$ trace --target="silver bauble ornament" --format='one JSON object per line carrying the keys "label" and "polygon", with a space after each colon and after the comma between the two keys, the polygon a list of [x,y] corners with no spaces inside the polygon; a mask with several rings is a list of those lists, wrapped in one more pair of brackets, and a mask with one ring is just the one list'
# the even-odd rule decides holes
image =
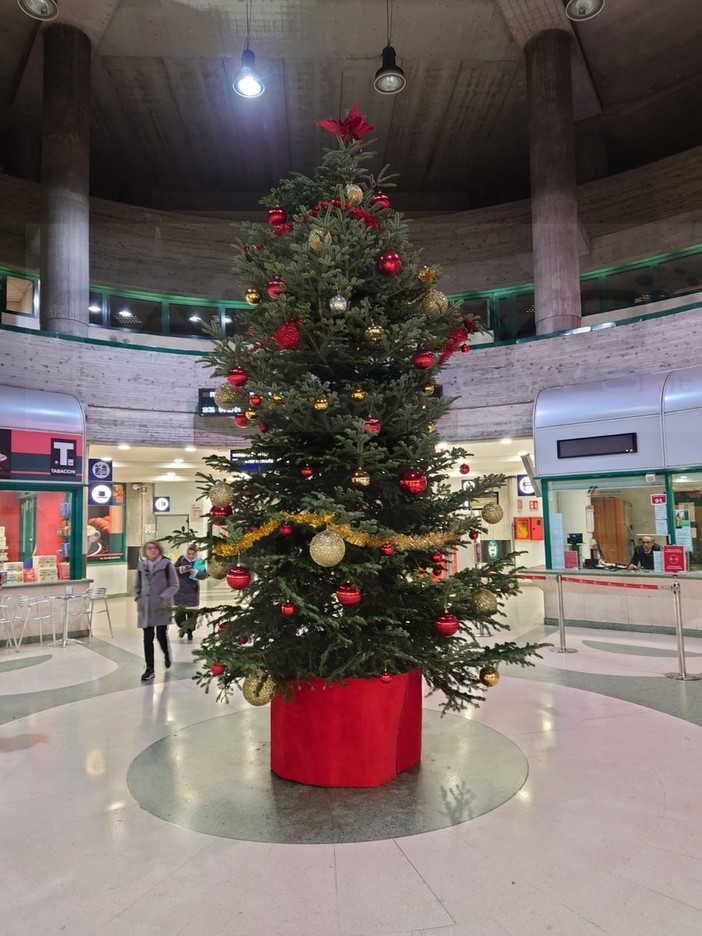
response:
{"label": "silver bauble ornament", "polygon": [[329,301],[329,308],[333,313],[338,314],[346,312],[349,304],[347,298],[340,294],[335,294]]}
{"label": "silver bauble ornament", "polygon": [[324,530],[316,534],[312,539],[309,546],[310,555],[314,562],[323,567],[331,567],[336,565],[341,562],[345,554],[346,546],[344,541],[341,536],[328,530]]}

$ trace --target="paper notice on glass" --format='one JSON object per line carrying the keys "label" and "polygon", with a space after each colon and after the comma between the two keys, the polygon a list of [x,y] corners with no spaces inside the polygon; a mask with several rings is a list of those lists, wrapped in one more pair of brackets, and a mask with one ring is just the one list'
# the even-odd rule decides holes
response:
{"label": "paper notice on glass", "polygon": [[656,533],[657,533],[663,536],[668,536],[668,509],[665,504],[653,504],[653,514],[656,519]]}
{"label": "paper notice on glass", "polygon": [[653,552],[653,562],[654,570],[659,572],[663,571],[663,555],[662,551],[658,550]]}
{"label": "paper notice on glass", "polygon": [[677,528],[675,532],[676,544],[683,546],[686,552],[692,552],[692,529],[689,525],[679,528]]}
{"label": "paper notice on glass", "polygon": [[554,570],[562,570],[566,568],[565,559],[565,543],[563,529],[563,515],[559,513],[552,513],[549,518],[550,522],[551,565]]}

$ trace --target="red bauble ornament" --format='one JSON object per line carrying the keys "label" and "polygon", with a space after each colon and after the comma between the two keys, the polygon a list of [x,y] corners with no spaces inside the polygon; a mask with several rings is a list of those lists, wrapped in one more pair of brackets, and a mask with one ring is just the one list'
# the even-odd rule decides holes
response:
{"label": "red bauble ornament", "polygon": [[282,236],[293,231],[293,223],[284,223],[274,227],[274,232],[276,236]]}
{"label": "red bauble ornament", "polygon": [[268,223],[275,227],[279,225],[284,224],[287,220],[287,215],[284,209],[278,205],[268,210]]}
{"label": "red bauble ornament", "polygon": [[459,622],[456,616],[448,612],[443,612],[436,620],[434,624],[436,631],[442,636],[448,637],[453,635],[459,630]]}
{"label": "red bauble ornament", "polygon": [[470,471],[470,466],[466,463],[462,463],[459,468],[459,472],[463,475],[468,475]]}
{"label": "red bauble ornament", "polygon": [[386,670],[385,670],[380,673],[379,678],[381,682],[385,683],[389,683],[392,679],[392,675]]}
{"label": "red bauble ornament", "polygon": [[375,418],[371,417],[366,417],[364,424],[364,432],[371,433],[378,433],[381,429],[381,424],[379,420]]}
{"label": "red bauble ornament", "polygon": [[419,495],[425,491],[428,483],[426,475],[420,469],[408,469],[401,477],[399,483],[400,487],[408,493],[414,495]]}
{"label": "red bauble ornament", "polygon": [[235,367],[228,372],[227,376],[227,380],[230,385],[238,388],[244,386],[248,380],[249,376],[248,372],[243,368],[239,367]]}
{"label": "red bauble ornament", "polygon": [[310,465],[306,465],[301,468],[301,474],[303,478],[308,479],[312,478],[314,474],[314,470]]}
{"label": "red bauble ornament", "polygon": [[223,622],[218,625],[218,630],[221,632],[225,631],[228,627],[228,622]]}
{"label": "red bauble ornament", "polygon": [[237,427],[242,428],[246,426],[248,421],[246,416],[244,412],[239,412],[234,415],[233,420]]}
{"label": "red bauble ornament", "polygon": [[249,641],[249,637],[245,635],[239,635],[237,639],[239,644],[244,645],[248,643]]}
{"label": "red bauble ornament", "polygon": [[279,529],[279,533],[283,536],[288,536],[292,535],[293,531],[293,526],[289,523],[286,522],[281,525]]}
{"label": "red bauble ornament", "polygon": [[445,555],[439,552],[434,552],[432,555],[432,561],[435,565],[442,564],[445,560]]}
{"label": "red bauble ornament", "polygon": [[210,670],[213,676],[220,676],[224,674],[226,670],[225,665],[219,663],[215,663],[210,666]]}
{"label": "red bauble ornament", "polygon": [[370,201],[370,205],[373,207],[377,207],[383,209],[388,209],[390,206],[390,199],[388,195],[382,192],[378,192],[374,195],[373,195]]}
{"label": "red bauble ornament", "polygon": [[341,604],[347,607],[354,606],[360,603],[362,596],[360,589],[349,583],[344,583],[335,592],[336,596]]}
{"label": "red bauble ornament", "polygon": [[377,269],[385,275],[391,277],[397,275],[400,271],[402,267],[402,260],[399,254],[394,251],[385,251],[378,256],[376,261]]}
{"label": "red bauble ornament", "polygon": [[232,507],[228,506],[224,507],[212,506],[209,513],[210,518],[213,525],[222,526],[226,523],[226,518],[232,515]]}
{"label": "red bauble ornament", "polygon": [[228,573],[226,577],[227,584],[234,590],[241,590],[247,587],[251,581],[251,572],[245,567],[237,565],[233,567]]}
{"label": "red bauble ornament", "polygon": [[479,539],[480,535],[479,531],[473,530],[475,531],[470,531],[469,536],[470,539],[475,541],[475,540]]}
{"label": "red bauble ornament", "polygon": [[272,336],[273,341],[283,350],[294,350],[298,345],[300,338],[300,334],[299,330],[295,324],[291,322],[286,322],[277,329]]}
{"label": "red bauble ornament", "polygon": [[460,346],[460,350],[463,354],[468,353],[471,349],[470,350],[470,345],[464,343]]}
{"label": "red bauble ornament", "polygon": [[270,281],[266,288],[268,295],[272,297],[276,297],[280,295],[284,292],[284,282],[281,278],[276,278]]}
{"label": "red bauble ornament", "polygon": [[422,350],[417,352],[413,355],[412,362],[414,366],[420,369],[430,369],[434,364],[434,355],[432,351]]}
{"label": "red bauble ornament", "polygon": [[260,524],[256,523],[253,523],[249,525],[249,531],[254,532],[255,532],[260,529]]}
{"label": "red bauble ornament", "polygon": [[268,428],[267,424],[261,423],[263,424],[259,424],[258,429],[259,432],[263,434],[267,432]]}
{"label": "red bauble ornament", "polygon": [[287,601],[282,604],[280,608],[281,612],[284,616],[292,616],[295,612],[295,606],[291,602]]}
{"label": "red bauble ornament", "polygon": [[383,555],[388,556],[393,555],[395,551],[394,545],[390,542],[387,542],[380,546],[380,550]]}
{"label": "red bauble ornament", "polygon": [[249,404],[254,407],[260,405],[262,401],[262,397],[258,394],[254,393],[249,396]]}

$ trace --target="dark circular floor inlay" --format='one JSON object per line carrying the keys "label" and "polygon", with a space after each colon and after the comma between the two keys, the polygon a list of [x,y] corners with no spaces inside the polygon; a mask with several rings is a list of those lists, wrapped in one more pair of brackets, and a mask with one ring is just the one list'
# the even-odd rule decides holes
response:
{"label": "dark circular floor inlay", "polygon": [[22,657],[8,659],[0,663],[0,672],[6,672],[35,666],[48,661],[52,658],[50,654],[45,655]]}
{"label": "dark circular floor inlay", "polygon": [[267,710],[246,710],[192,725],[151,745],[133,760],[126,779],[132,796],[146,810],[166,821],[203,833],[240,840],[292,844],[360,842],[406,836],[440,829],[470,820],[503,804],[521,788],[529,772],[525,756],[512,741],[490,728],[460,716],[424,711],[423,762],[380,788],[334,789],[306,786],[278,778],[269,769],[269,719]]}

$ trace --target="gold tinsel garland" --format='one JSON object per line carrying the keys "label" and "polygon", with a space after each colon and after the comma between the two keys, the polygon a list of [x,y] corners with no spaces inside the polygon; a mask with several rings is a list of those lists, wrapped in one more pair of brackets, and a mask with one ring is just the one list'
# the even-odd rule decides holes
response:
{"label": "gold tinsel garland", "polygon": [[401,550],[424,549],[433,549],[458,540],[459,536],[456,532],[432,533],[420,535],[394,534],[370,534],[355,530],[349,524],[333,524],[334,514],[317,514],[310,512],[296,514],[284,511],[277,517],[269,520],[256,529],[248,532],[233,543],[218,543],[214,548],[215,555],[224,557],[237,555],[252,547],[255,543],[269,535],[277,528],[283,519],[315,528],[326,525],[330,531],[338,534],[348,543],[361,547],[379,547],[389,542]]}

